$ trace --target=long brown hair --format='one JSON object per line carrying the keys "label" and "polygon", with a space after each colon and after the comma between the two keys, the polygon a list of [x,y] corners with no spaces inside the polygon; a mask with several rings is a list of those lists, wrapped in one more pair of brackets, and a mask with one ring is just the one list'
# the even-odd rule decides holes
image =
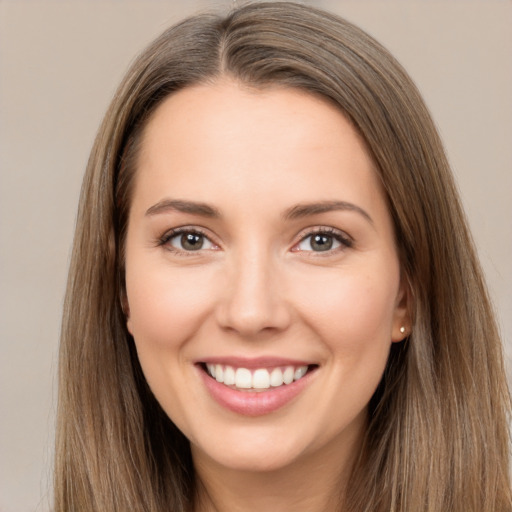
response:
{"label": "long brown hair", "polygon": [[58,422],[55,473],[55,511],[184,511],[190,506],[194,491],[194,474],[188,442],[157,404],[145,381],[123,316],[123,247],[136,159],[142,131],[149,117],[166,96],[189,85],[214,81],[226,75],[253,87],[277,86],[296,88],[320,95],[334,103],[360,132],[375,163],[386,193],[394,224],[402,271],[410,286],[412,297],[412,334],[402,344],[394,344],[383,379],[369,405],[370,419],[363,452],[353,471],[343,511],[372,512],[494,512],[512,509],[509,476],[509,439],[507,423],[510,405],[498,332],[466,222],[440,139],[423,101],[409,77],[389,53],[363,31],[335,16],[307,6],[281,2],[249,4],[225,16],[203,15],[192,17],[167,30],[139,56],[121,83],[97,135],[84,178],[65,303],[60,354]]}

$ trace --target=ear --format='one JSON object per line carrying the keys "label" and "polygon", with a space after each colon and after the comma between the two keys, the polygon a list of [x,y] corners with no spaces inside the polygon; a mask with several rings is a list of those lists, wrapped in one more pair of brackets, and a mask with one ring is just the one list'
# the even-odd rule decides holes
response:
{"label": "ear", "polygon": [[391,337],[392,342],[396,343],[402,341],[411,334],[412,326],[412,317],[411,313],[412,307],[412,297],[411,288],[408,279],[404,276],[402,276],[399,290],[397,296],[394,313]]}

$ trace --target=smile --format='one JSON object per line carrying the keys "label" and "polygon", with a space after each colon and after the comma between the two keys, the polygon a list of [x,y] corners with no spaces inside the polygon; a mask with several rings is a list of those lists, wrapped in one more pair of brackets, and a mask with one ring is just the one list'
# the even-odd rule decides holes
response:
{"label": "smile", "polygon": [[318,371],[320,365],[264,358],[253,360],[246,360],[234,358],[223,360],[215,359],[196,364],[203,382],[211,397],[222,407],[234,413],[246,416],[259,416],[269,414],[278,410],[295,400],[310,385]]}
{"label": "smile", "polygon": [[277,388],[299,380],[305,376],[308,371],[308,365],[279,367],[271,368],[257,368],[252,370],[242,367],[237,368],[229,365],[215,364],[207,364],[206,367],[208,374],[218,382],[238,390],[265,390],[271,388]]}

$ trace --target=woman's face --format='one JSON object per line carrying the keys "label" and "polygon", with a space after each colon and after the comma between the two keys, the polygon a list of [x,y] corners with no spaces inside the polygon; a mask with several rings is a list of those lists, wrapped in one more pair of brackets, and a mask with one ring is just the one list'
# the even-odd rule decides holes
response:
{"label": "woman's face", "polygon": [[206,460],[224,467],[259,471],[282,468],[314,456],[339,458],[353,450],[365,427],[367,405],[381,378],[392,342],[403,338],[399,328],[405,323],[406,307],[392,225],[384,195],[372,163],[358,134],[336,108],[319,98],[292,89],[249,90],[227,80],[213,85],[189,87],[167,98],[147,124],[139,157],[126,241],[127,322],[146,378],[160,405],[191,442],[195,463]]}

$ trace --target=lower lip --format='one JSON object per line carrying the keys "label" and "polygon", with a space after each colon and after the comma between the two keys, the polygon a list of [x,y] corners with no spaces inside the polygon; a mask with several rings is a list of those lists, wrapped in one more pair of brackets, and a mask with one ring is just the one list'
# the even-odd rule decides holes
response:
{"label": "lower lip", "polygon": [[202,368],[198,368],[202,377],[206,387],[213,398],[222,406],[235,413],[247,416],[259,416],[271,413],[283,407],[300,394],[309,383],[313,372],[309,371],[304,377],[290,384],[264,390],[252,391],[239,391],[226,386],[208,375]]}

